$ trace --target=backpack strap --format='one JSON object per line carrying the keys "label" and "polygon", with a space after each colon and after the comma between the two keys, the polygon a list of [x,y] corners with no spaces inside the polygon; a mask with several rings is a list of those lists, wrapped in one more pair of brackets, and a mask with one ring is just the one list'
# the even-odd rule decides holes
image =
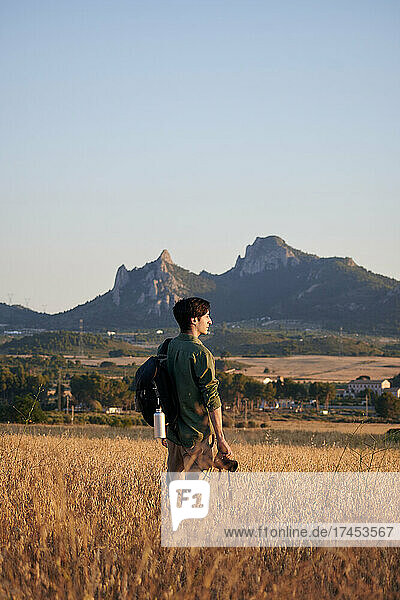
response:
{"label": "backpack strap", "polygon": [[158,352],[156,353],[159,355],[167,355],[167,353],[169,345],[173,338],[166,338],[159,348]]}
{"label": "backpack strap", "polygon": [[[176,416],[173,422],[169,423],[168,426],[173,432],[178,440],[181,441],[180,438],[177,425],[177,421],[179,416],[179,399],[176,393],[177,406],[176,407]],[[166,338],[159,348],[157,355],[159,356],[161,355],[166,357],[167,355],[169,345],[173,338]],[[172,379],[171,376],[170,374],[170,379]]]}

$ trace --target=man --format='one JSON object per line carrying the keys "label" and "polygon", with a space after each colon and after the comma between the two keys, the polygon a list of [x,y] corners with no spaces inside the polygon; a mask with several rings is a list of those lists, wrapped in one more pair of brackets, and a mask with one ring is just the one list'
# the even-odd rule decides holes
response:
{"label": "man", "polygon": [[197,472],[209,469],[213,466],[214,453],[213,446],[215,433],[218,452],[225,456],[231,457],[231,450],[225,438],[222,425],[221,401],[218,392],[218,381],[215,376],[215,365],[213,356],[209,349],[205,347],[198,337],[207,334],[212,321],[209,312],[210,306],[209,301],[196,297],[179,300],[173,308],[174,316],[182,332],[170,342],[167,354],[168,370],[175,383],[179,401],[179,413],[175,431],[167,429],[167,442],[168,452],[167,471],[176,473]]}

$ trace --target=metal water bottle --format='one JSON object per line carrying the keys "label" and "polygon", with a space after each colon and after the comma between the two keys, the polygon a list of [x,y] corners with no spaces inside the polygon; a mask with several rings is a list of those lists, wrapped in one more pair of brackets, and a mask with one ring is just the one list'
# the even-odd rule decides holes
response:
{"label": "metal water bottle", "polygon": [[160,407],[161,408],[157,408],[155,413],[154,414],[154,438],[159,438],[163,439],[166,438],[165,418],[165,414],[162,412],[162,408]]}

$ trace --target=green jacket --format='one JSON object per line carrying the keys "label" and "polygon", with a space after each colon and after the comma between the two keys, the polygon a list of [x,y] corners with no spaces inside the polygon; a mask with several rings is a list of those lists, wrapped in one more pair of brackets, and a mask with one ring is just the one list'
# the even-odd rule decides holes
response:
{"label": "green jacket", "polygon": [[167,438],[177,444],[189,447],[213,433],[212,425],[208,413],[220,407],[221,403],[218,391],[218,381],[215,376],[215,365],[214,358],[209,349],[205,347],[199,339],[192,335],[181,333],[168,344],[167,361],[168,370],[175,383],[179,401],[179,413],[177,424],[179,439],[167,427]]}

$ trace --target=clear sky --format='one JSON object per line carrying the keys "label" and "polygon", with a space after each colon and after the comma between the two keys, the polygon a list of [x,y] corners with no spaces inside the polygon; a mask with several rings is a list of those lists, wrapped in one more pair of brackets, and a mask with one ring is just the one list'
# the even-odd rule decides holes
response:
{"label": "clear sky", "polygon": [[257,0],[148,0],[144,1],[59,0],[2,0],[0,7],[0,175],[1,220],[0,301],[27,304],[33,309],[54,312],[72,307],[112,288],[117,267],[123,263],[129,269],[154,259],[167,247],[175,263],[198,273],[202,268],[218,274],[228,269],[256,236],[279,235],[291,246],[322,256],[349,256],[367,269],[400,279],[399,203],[400,3],[392,0],[279,1]]}

